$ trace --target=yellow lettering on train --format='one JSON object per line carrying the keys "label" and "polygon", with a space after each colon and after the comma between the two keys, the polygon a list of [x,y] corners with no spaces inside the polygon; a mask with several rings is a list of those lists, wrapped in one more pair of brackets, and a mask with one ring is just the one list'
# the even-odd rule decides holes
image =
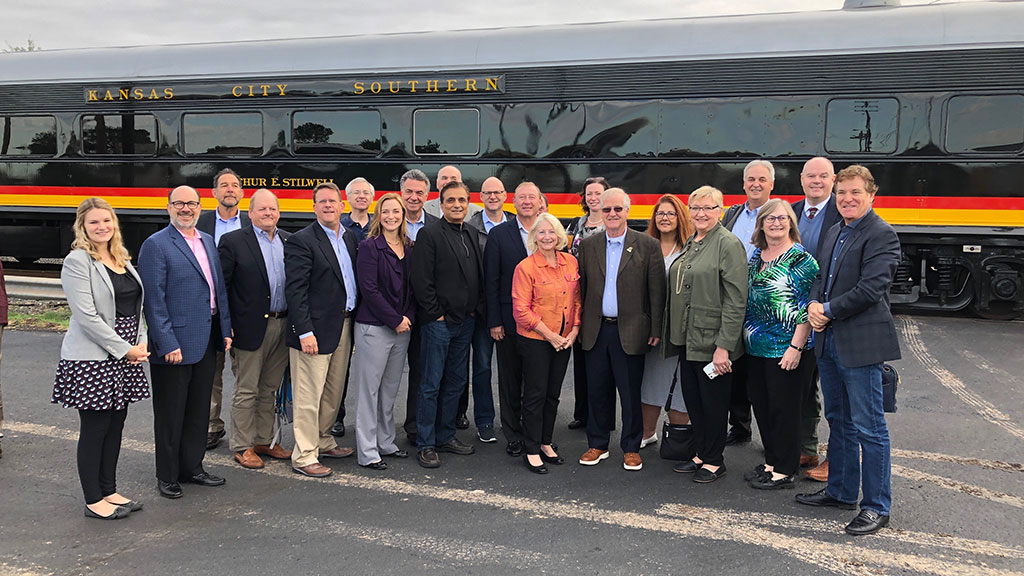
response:
{"label": "yellow lettering on train", "polygon": [[364,93],[365,91],[365,84],[362,82],[355,82],[354,85],[354,94],[359,95]]}
{"label": "yellow lettering on train", "polygon": [[173,89],[172,87],[168,87],[163,90],[164,94],[164,99],[173,99]]}
{"label": "yellow lettering on train", "polygon": [[281,96],[285,96],[285,89],[287,88],[288,84],[277,84],[276,86],[278,89],[280,93],[279,95]]}
{"label": "yellow lettering on train", "polygon": [[241,93],[242,87],[239,85],[235,85],[234,87],[233,85],[231,92],[234,97],[238,97],[242,96],[242,91]]}
{"label": "yellow lettering on train", "polygon": [[119,89],[119,100],[128,100],[129,98],[129,94],[130,90],[127,88],[123,88],[125,89]]}
{"label": "yellow lettering on train", "polygon": [[272,86],[265,84],[261,84],[260,87],[262,90],[262,95],[264,96],[268,96],[268,89]]}
{"label": "yellow lettering on train", "polygon": [[136,100],[143,100],[145,96],[144,91],[140,88],[135,88],[133,91],[133,99]]}
{"label": "yellow lettering on train", "polygon": [[398,81],[388,81],[389,88],[389,92],[394,93],[399,93],[401,89],[401,83]]}
{"label": "yellow lettering on train", "polygon": [[157,100],[160,98],[155,88],[154,87],[151,91],[149,98],[151,100]]}
{"label": "yellow lettering on train", "polygon": [[88,101],[97,101],[99,100],[98,95],[98,91],[96,90],[88,90]]}
{"label": "yellow lettering on train", "polygon": [[416,91],[416,87],[419,83],[419,81],[415,80],[410,80],[409,83],[410,87],[410,91],[411,93],[415,93]]}
{"label": "yellow lettering on train", "polygon": [[447,87],[446,91],[449,92],[453,92],[458,91],[457,82],[457,80],[453,79],[448,79],[447,82]]}
{"label": "yellow lettering on train", "polygon": [[378,82],[372,82],[370,86],[370,91],[374,94],[378,94],[380,93],[382,89],[382,85]]}
{"label": "yellow lettering on train", "polygon": [[104,101],[113,101],[114,99],[111,94],[111,93],[108,89],[105,94]]}
{"label": "yellow lettering on train", "polygon": [[278,184],[278,178],[276,177],[272,177],[271,180],[271,186],[275,186],[275,188]]}
{"label": "yellow lettering on train", "polygon": [[426,80],[427,88],[426,92],[439,92],[438,85],[438,80]]}
{"label": "yellow lettering on train", "polygon": [[490,91],[493,90],[498,91],[498,77],[492,78],[486,78],[487,86],[486,91]]}
{"label": "yellow lettering on train", "polygon": [[476,79],[466,79],[465,81],[466,85],[465,87],[465,91],[477,91],[476,83]]}
{"label": "yellow lettering on train", "polygon": [[248,88],[249,88],[249,92],[248,96],[250,97],[253,97],[254,95],[253,90],[254,86],[253,85],[249,85]]}

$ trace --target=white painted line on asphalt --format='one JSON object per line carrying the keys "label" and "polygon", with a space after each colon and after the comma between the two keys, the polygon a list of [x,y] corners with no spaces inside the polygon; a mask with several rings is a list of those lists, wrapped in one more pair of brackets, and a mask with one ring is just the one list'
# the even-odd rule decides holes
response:
{"label": "white painted line on asphalt", "polygon": [[941,365],[929,352],[927,347],[921,339],[919,326],[915,320],[905,316],[899,316],[904,342],[921,364],[938,379],[940,383],[964,402],[976,410],[983,418],[1000,427],[1019,439],[1024,440],[1024,431],[1006,414],[976,393],[968,389],[962,380]]}
{"label": "white painted line on asphalt", "polygon": [[968,349],[961,350],[961,352],[967,359],[975,363],[976,366],[998,377],[1003,386],[1014,383],[1020,383],[1021,379],[1005,370],[993,366],[988,363],[987,359],[973,351]]}
{"label": "white painted line on asphalt", "polygon": [[[975,551],[965,558],[954,554],[960,550],[949,546],[943,548],[953,554],[936,555],[930,550],[920,554],[898,553],[851,544],[827,542],[817,538],[791,536],[761,525],[735,522],[727,515],[707,508],[704,517],[667,517],[663,515],[602,508],[592,504],[555,502],[507,495],[485,491],[419,484],[376,476],[370,477],[337,471],[327,479],[312,479],[292,473],[289,463],[269,462],[266,468],[256,472],[295,480],[329,484],[400,496],[419,497],[470,505],[476,505],[560,520],[574,520],[615,527],[662,533],[677,537],[686,537],[753,545],[787,555],[837,574],[876,575],[879,569],[906,570],[946,576],[1024,576],[1024,572],[998,569],[977,560]],[[7,426],[13,431],[70,440],[78,438],[76,433],[54,427],[11,421]],[[121,445],[127,449],[153,453],[152,445],[127,438]],[[233,459],[216,454],[205,457],[208,464],[235,468]],[[870,536],[849,542],[870,543]],[[839,533],[840,526],[837,522],[833,533]]]}
{"label": "white painted line on asphalt", "polygon": [[891,474],[917,481],[929,482],[944,488],[987,500],[1020,508],[1024,508],[1024,498],[991,490],[975,485],[965,483],[949,478],[928,473],[909,468],[896,464],[891,464]]}
{"label": "white painted line on asphalt", "polygon": [[992,460],[956,456],[939,453],[908,450],[892,448],[890,456],[894,457],[923,460],[945,463],[953,463],[968,466],[973,466],[990,469],[1011,472],[1024,472],[1024,464]]}

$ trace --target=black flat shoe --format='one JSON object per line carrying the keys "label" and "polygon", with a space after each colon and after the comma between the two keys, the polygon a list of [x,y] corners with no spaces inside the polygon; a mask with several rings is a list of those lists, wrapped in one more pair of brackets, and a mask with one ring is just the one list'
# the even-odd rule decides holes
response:
{"label": "black flat shoe", "polygon": [[173,499],[181,498],[183,494],[182,490],[178,482],[166,482],[158,480],[158,488],[160,495],[166,498]]}
{"label": "black flat shoe", "polygon": [[188,483],[197,484],[202,486],[213,487],[224,485],[227,481],[223,478],[204,471],[181,481]]}
{"label": "black flat shoe", "polygon": [[464,430],[469,428],[470,424],[466,415],[467,414],[462,414],[457,417],[456,424],[456,428],[460,430]]}
{"label": "black flat shoe", "polygon": [[867,535],[876,532],[889,524],[889,515],[881,515],[871,510],[862,509],[856,518],[846,526],[845,530],[848,534],[855,535]]}
{"label": "black flat shoe", "polygon": [[564,464],[564,458],[556,454],[555,456],[549,456],[541,450],[540,455],[543,462],[551,464],[560,465]]}
{"label": "black flat shoe", "polygon": [[586,427],[587,423],[581,420],[577,420],[573,419],[568,425],[568,429],[573,430],[581,429]]}
{"label": "black flat shoe", "polygon": [[809,493],[797,494],[795,498],[798,503],[812,506],[825,507],[835,507],[846,510],[852,510],[856,509],[857,504],[843,502],[836,499],[827,494],[825,487],[815,493]]}
{"label": "black flat shoe", "polygon": [[386,470],[388,467],[386,463],[382,461],[379,461],[364,465],[360,465],[361,467],[379,471],[382,470]]}
{"label": "black flat shoe", "polygon": [[726,474],[727,470],[724,464],[719,467],[717,471],[712,471],[706,468],[701,468],[694,474],[693,481],[697,483],[711,483],[716,481]]}
{"label": "black flat shoe", "polygon": [[111,514],[107,516],[102,516],[93,511],[86,506],[85,507],[84,515],[88,518],[92,518],[104,520],[114,520],[126,518],[130,515],[131,509],[123,505],[121,506],[117,506]]}
{"label": "black flat shoe", "polygon": [[770,478],[772,474],[766,470],[764,464],[760,464],[753,469],[744,474],[743,479],[748,482],[750,482],[764,478],[766,476]]}
{"label": "black flat shoe", "polygon": [[764,490],[791,489],[795,488],[795,477],[792,475],[781,478],[773,481],[770,474],[768,475],[759,477],[750,481],[750,486],[755,489]]}
{"label": "black flat shoe", "polygon": [[673,466],[673,471],[680,473],[695,473],[702,467],[703,463],[697,463],[691,460],[689,460]]}
{"label": "black flat shoe", "polygon": [[132,500],[128,500],[128,502],[118,504],[111,502],[110,503],[116,506],[121,506],[129,508],[131,512],[135,512],[143,510],[143,503],[138,501]]}
{"label": "black flat shoe", "polygon": [[530,463],[526,454],[523,454],[522,457],[524,463],[528,470],[534,473],[539,474],[547,474],[549,471],[547,467],[543,463],[539,466],[535,466]]}
{"label": "black flat shoe", "polygon": [[388,454],[384,454],[381,456],[386,457],[404,459],[409,457],[409,453],[405,450],[400,449]]}
{"label": "black flat shoe", "polygon": [[523,449],[521,441],[514,440],[509,442],[508,443],[506,449],[507,454],[514,457],[517,457],[523,454]]}

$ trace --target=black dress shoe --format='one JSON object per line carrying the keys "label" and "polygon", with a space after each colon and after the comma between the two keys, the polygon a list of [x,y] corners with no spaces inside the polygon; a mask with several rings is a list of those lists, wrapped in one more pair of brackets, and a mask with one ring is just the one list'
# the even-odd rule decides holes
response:
{"label": "black dress shoe", "polygon": [[464,430],[469,428],[470,424],[466,415],[467,414],[461,414],[457,417],[456,424],[456,428],[460,430]]}
{"label": "black dress shoe", "polygon": [[540,455],[543,462],[558,465],[564,464],[564,458],[556,454],[555,456],[549,456],[541,450]]}
{"label": "black dress shoe", "polygon": [[749,442],[752,440],[752,435],[748,432],[742,432],[734,429],[727,434],[725,445],[732,445]]}
{"label": "black dress shoe", "polygon": [[697,483],[710,483],[717,480],[726,474],[727,470],[725,464],[719,466],[718,470],[714,471],[702,467],[696,472],[692,480]]}
{"label": "black dress shoe", "polygon": [[846,510],[852,510],[856,509],[856,504],[843,502],[832,497],[826,493],[826,487],[816,492],[812,493],[797,494],[795,498],[799,503],[812,506],[827,507],[835,507]]}
{"label": "black dress shoe", "polygon": [[761,479],[766,476],[769,478],[771,477],[771,473],[766,470],[764,464],[760,464],[752,470],[744,474],[743,479],[748,482],[749,482]]}
{"label": "black dress shoe", "polygon": [[218,446],[221,440],[226,434],[225,430],[221,430],[216,432],[208,432],[207,440],[206,445],[206,450],[210,450]]}
{"label": "black dress shoe", "polygon": [[510,456],[517,457],[523,454],[523,447],[521,441],[515,440],[508,442],[506,447],[506,451]]}
{"label": "black dress shoe", "polygon": [[579,420],[573,419],[568,425],[568,429],[575,430],[585,428],[587,424],[586,421]]}
{"label": "black dress shoe", "polygon": [[332,436],[339,437],[345,437],[345,425],[343,421],[336,421],[332,427],[330,432]]}
{"label": "black dress shoe", "polygon": [[858,515],[845,527],[845,531],[849,534],[854,535],[867,535],[876,532],[889,524],[889,516],[880,514],[872,510],[862,509]]}
{"label": "black dress shoe", "polygon": [[181,498],[183,494],[182,490],[178,482],[167,482],[158,480],[158,488],[160,495],[166,498],[173,499]]}
{"label": "black dress shoe", "polygon": [[383,454],[382,457],[388,457],[402,459],[409,457],[409,453],[405,450],[400,449],[388,454]]}
{"label": "black dress shoe", "polygon": [[223,478],[204,471],[181,481],[185,482],[210,487],[214,487],[224,485],[227,481]]}
{"label": "black dress shoe", "polygon": [[362,467],[374,470],[378,470],[378,471],[387,469],[387,464],[381,460],[379,461],[364,465],[359,465]]}
{"label": "black dress shoe", "polygon": [[[527,455],[523,453],[522,457],[524,463],[528,470],[534,473],[539,474],[547,474],[549,471],[547,467],[543,463],[539,466],[535,466],[530,463]],[[543,455],[542,458],[543,461]]]}
{"label": "black dress shoe", "polygon": [[691,460],[689,460],[678,464],[673,467],[673,471],[680,473],[694,473],[702,467],[703,463],[698,463]]}
{"label": "black dress shoe", "polygon": [[791,475],[775,480],[773,480],[770,473],[754,479],[750,482],[750,486],[755,489],[766,490],[789,489],[795,488],[795,476]]}
{"label": "black dress shoe", "polygon": [[475,449],[473,446],[466,444],[455,438],[446,443],[437,446],[435,451],[442,452],[446,452],[461,455],[470,455],[474,453]]}

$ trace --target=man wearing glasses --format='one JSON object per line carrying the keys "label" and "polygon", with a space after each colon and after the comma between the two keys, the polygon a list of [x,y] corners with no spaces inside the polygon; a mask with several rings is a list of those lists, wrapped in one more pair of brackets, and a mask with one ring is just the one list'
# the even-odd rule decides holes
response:
{"label": "man wearing glasses", "polygon": [[217,487],[226,481],[206,472],[202,465],[205,452],[212,389],[217,352],[230,350],[232,336],[228,300],[216,246],[212,236],[195,229],[201,209],[198,191],[188,186],[180,186],[169,192],[167,208],[171,225],[146,239],[139,252],[139,271],[144,287],[144,308],[148,328],[153,396],[156,463],[159,493],[171,499],[182,497],[180,481]]}
{"label": "man wearing glasses", "polygon": [[641,401],[641,389],[645,354],[660,341],[666,287],[664,261],[658,240],[627,228],[630,203],[629,195],[621,188],[610,188],[602,193],[601,208],[605,231],[582,240],[579,247],[580,284],[582,295],[582,347],[586,354],[589,407],[587,427],[588,449],[579,460],[581,465],[593,466],[608,457],[609,440],[615,412],[612,390],[617,388],[622,408],[622,428],[620,446],[624,454],[623,469],[635,471],[643,468],[639,452],[643,433]]}

